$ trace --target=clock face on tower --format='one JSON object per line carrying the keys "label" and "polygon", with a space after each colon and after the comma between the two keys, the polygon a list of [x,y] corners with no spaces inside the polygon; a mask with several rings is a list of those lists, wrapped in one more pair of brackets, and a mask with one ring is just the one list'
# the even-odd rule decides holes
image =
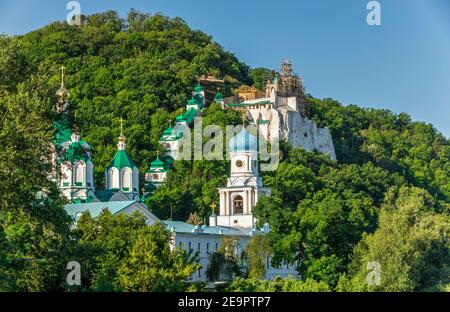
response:
{"label": "clock face on tower", "polygon": [[242,160],[238,160],[236,162],[236,166],[239,168],[241,168],[245,165],[244,164]]}

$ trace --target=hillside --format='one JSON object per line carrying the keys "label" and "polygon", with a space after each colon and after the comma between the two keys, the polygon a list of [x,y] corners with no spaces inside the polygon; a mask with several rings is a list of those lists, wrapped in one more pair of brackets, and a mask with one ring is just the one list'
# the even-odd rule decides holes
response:
{"label": "hillside", "polygon": [[[202,32],[193,30],[181,19],[156,15],[152,16],[132,11],[125,20],[111,12],[84,17],[83,27],[73,27],[57,22],[22,36],[14,37],[0,37],[0,181],[1,222],[0,243],[8,246],[6,253],[17,254],[40,253],[8,238],[2,233],[37,236],[42,232],[18,231],[13,225],[26,215],[37,224],[41,222],[61,235],[59,243],[67,236],[67,220],[58,210],[61,204],[56,193],[50,196],[53,200],[36,203],[35,191],[45,188],[55,193],[54,188],[45,181],[48,165],[39,163],[48,153],[44,142],[51,139],[52,110],[55,100],[54,94],[59,85],[59,67],[64,64],[67,69],[66,86],[70,93],[70,111],[83,139],[92,144],[97,188],[102,186],[105,168],[114,155],[119,130],[119,118],[124,117],[124,129],[131,157],[143,173],[154,158],[161,133],[181,110],[198,76],[210,74],[226,78],[224,94],[242,83],[261,87],[260,76],[269,71],[264,69],[252,70]],[[292,148],[284,143],[282,147],[282,160],[278,171],[264,175],[264,185],[272,187],[272,196],[259,201],[256,211],[261,224],[268,221],[273,229],[269,235],[275,263],[284,261],[301,263],[298,271],[307,278],[325,283],[333,290],[368,290],[364,283],[367,261],[378,260],[389,277],[389,283],[378,290],[405,291],[442,290],[450,284],[448,229],[450,225],[450,141],[429,124],[414,121],[405,113],[397,115],[387,110],[367,109],[353,105],[345,106],[332,99],[317,99],[311,96],[311,116],[320,126],[330,128],[339,162],[333,162],[323,155]],[[227,161],[184,161],[176,163],[165,184],[145,204],[160,217],[186,221],[191,213],[197,213],[201,220],[209,216],[211,203],[218,200],[216,188],[224,184],[229,170]],[[210,105],[204,112],[203,125],[214,124],[225,125],[239,122],[239,116],[231,111],[224,112],[216,105]],[[37,212],[35,207],[41,205],[46,208]]]}

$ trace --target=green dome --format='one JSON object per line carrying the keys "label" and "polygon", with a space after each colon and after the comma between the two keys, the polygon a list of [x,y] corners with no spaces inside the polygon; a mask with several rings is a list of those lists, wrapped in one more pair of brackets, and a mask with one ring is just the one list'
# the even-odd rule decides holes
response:
{"label": "green dome", "polygon": [[171,127],[166,128],[163,132],[163,135],[171,135],[173,131],[173,128]]}
{"label": "green dome", "polygon": [[197,84],[194,89],[195,92],[200,92],[204,91],[204,88],[199,84]]}
{"label": "green dome", "polygon": [[164,168],[164,164],[163,160],[162,162],[158,156],[154,161],[151,162],[151,168]]}
{"label": "green dome", "polygon": [[217,93],[216,94],[214,98],[214,101],[219,102],[219,101],[223,101],[223,97],[221,93],[219,92]]}

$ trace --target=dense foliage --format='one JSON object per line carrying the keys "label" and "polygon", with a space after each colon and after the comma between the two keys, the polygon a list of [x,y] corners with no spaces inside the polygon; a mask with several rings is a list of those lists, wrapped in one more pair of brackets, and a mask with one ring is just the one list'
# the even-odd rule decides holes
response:
{"label": "dense foliage", "polygon": [[168,242],[171,238],[171,234],[162,224],[158,223],[148,227],[142,214],[112,216],[106,209],[98,218],[94,219],[87,214],[83,214],[77,222],[77,227],[73,234],[73,238],[75,242],[73,257],[83,264],[83,273],[82,289],[93,291],[185,291],[189,286],[184,282],[200,267],[195,256],[188,253],[179,247],[171,251]]}
{"label": "dense foliage", "polygon": [[300,280],[292,278],[285,278],[287,279],[276,278],[274,281],[268,280],[250,279],[236,278],[230,285],[226,290],[233,292],[327,292],[331,291],[330,287],[324,282],[318,282],[312,279]]}
{"label": "dense foliage", "polygon": [[119,131],[119,118],[124,117],[124,130],[130,155],[143,173],[157,148],[157,142],[164,128],[172,123],[179,108],[184,108],[193,86],[201,75],[209,74],[228,78],[222,92],[226,93],[239,82],[251,82],[247,67],[203,32],[191,30],[181,18],[172,19],[158,14],[151,16],[133,10],[124,21],[114,11],[83,17],[83,25],[79,27],[57,22],[19,37],[0,39],[0,49],[2,56],[0,71],[5,74],[0,76],[0,94],[6,90],[15,91],[17,82],[26,82],[32,74],[50,76],[50,85],[54,93],[59,86],[60,76],[59,67],[66,66],[66,85],[70,92],[71,109],[76,125],[80,128],[82,138],[93,146],[93,151],[97,186],[102,187],[105,168],[114,155]]}
{"label": "dense foliage", "polygon": [[[226,96],[234,86],[244,83],[261,88],[265,78],[274,72],[261,68],[251,70],[202,32],[192,30],[179,18],[170,19],[159,14],[152,16],[132,11],[125,20],[110,12],[83,17],[83,26],[77,27],[58,22],[22,36],[0,38],[0,290],[57,290],[63,288],[65,265],[75,255],[84,261],[88,269],[83,271],[83,290],[184,290],[186,277],[197,268],[191,255],[167,249],[168,233],[160,226],[146,227],[138,216],[115,218],[105,213],[97,221],[87,216],[78,221],[78,230],[70,232],[70,221],[62,208],[63,202],[55,186],[49,179],[51,147],[54,94],[59,85],[59,67],[64,64],[67,69],[66,85],[70,93],[70,112],[84,139],[92,145],[96,187],[102,189],[105,167],[114,155],[120,117],[124,118],[127,149],[142,173],[154,157],[162,131],[182,109],[198,76],[208,74],[227,78],[222,91]],[[260,199],[255,211],[261,225],[268,221],[272,230],[267,236],[274,266],[284,261],[296,264],[304,281],[285,280],[269,282],[239,279],[230,285],[230,290],[271,291],[309,291],[347,290],[402,291],[449,290],[450,142],[430,125],[412,121],[407,114],[394,114],[388,110],[363,109],[355,105],[345,106],[331,99],[316,99],[310,96],[312,118],[322,127],[330,128],[339,162],[333,162],[327,156],[292,148],[283,142],[280,167],[276,171],[263,173],[264,185],[272,187],[272,197]],[[212,202],[218,203],[217,187],[225,185],[230,165],[226,160],[177,161],[165,184],[146,203],[158,217],[185,221],[195,213],[196,224],[209,217]],[[241,123],[237,112],[221,110],[215,103],[202,112],[204,125],[216,124],[222,126]],[[381,266],[381,286],[369,286],[366,281],[368,261],[378,261]],[[261,249],[248,250],[254,257],[252,277],[263,276],[260,265]],[[226,256],[216,254],[218,264]]]}
{"label": "dense foliage", "polygon": [[0,97],[0,252],[0,291],[48,291],[58,289],[64,270],[68,240],[70,219],[62,208],[63,201],[55,184],[49,179],[50,163],[46,160],[51,153],[51,128],[47,125],[51,124],[49,106],[43,105],[50,102],[41,99],[46,98],[34,84],[38,81],[33,77],[27,88],[20,84],[16,93],[6,97]]}

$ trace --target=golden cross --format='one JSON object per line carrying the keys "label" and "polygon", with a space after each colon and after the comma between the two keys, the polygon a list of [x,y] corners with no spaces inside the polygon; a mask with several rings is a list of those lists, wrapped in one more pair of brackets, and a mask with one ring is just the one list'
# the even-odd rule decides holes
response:
{"label": "golden cross", "polygon": [[64,73],[65,67],[63,66],[62,65],[60,69],[61,71],[61,87],[64,87]]}
{"label": "golden cross", "polygon": [[120,120],[121,128],[121,132],[120,136],[123,137],[123,119],[121,116]]}
{"label": "golden cross", "polygon": [[243,127],[245,127],[245,124],[247,112],[246,109],[243,109],[242,112],[242,119]]}
{"label": "golden cross", "polygon": [[157,153],[157,157],[159,157],[160,153],[160,151],[158,150],[155,152]]}

